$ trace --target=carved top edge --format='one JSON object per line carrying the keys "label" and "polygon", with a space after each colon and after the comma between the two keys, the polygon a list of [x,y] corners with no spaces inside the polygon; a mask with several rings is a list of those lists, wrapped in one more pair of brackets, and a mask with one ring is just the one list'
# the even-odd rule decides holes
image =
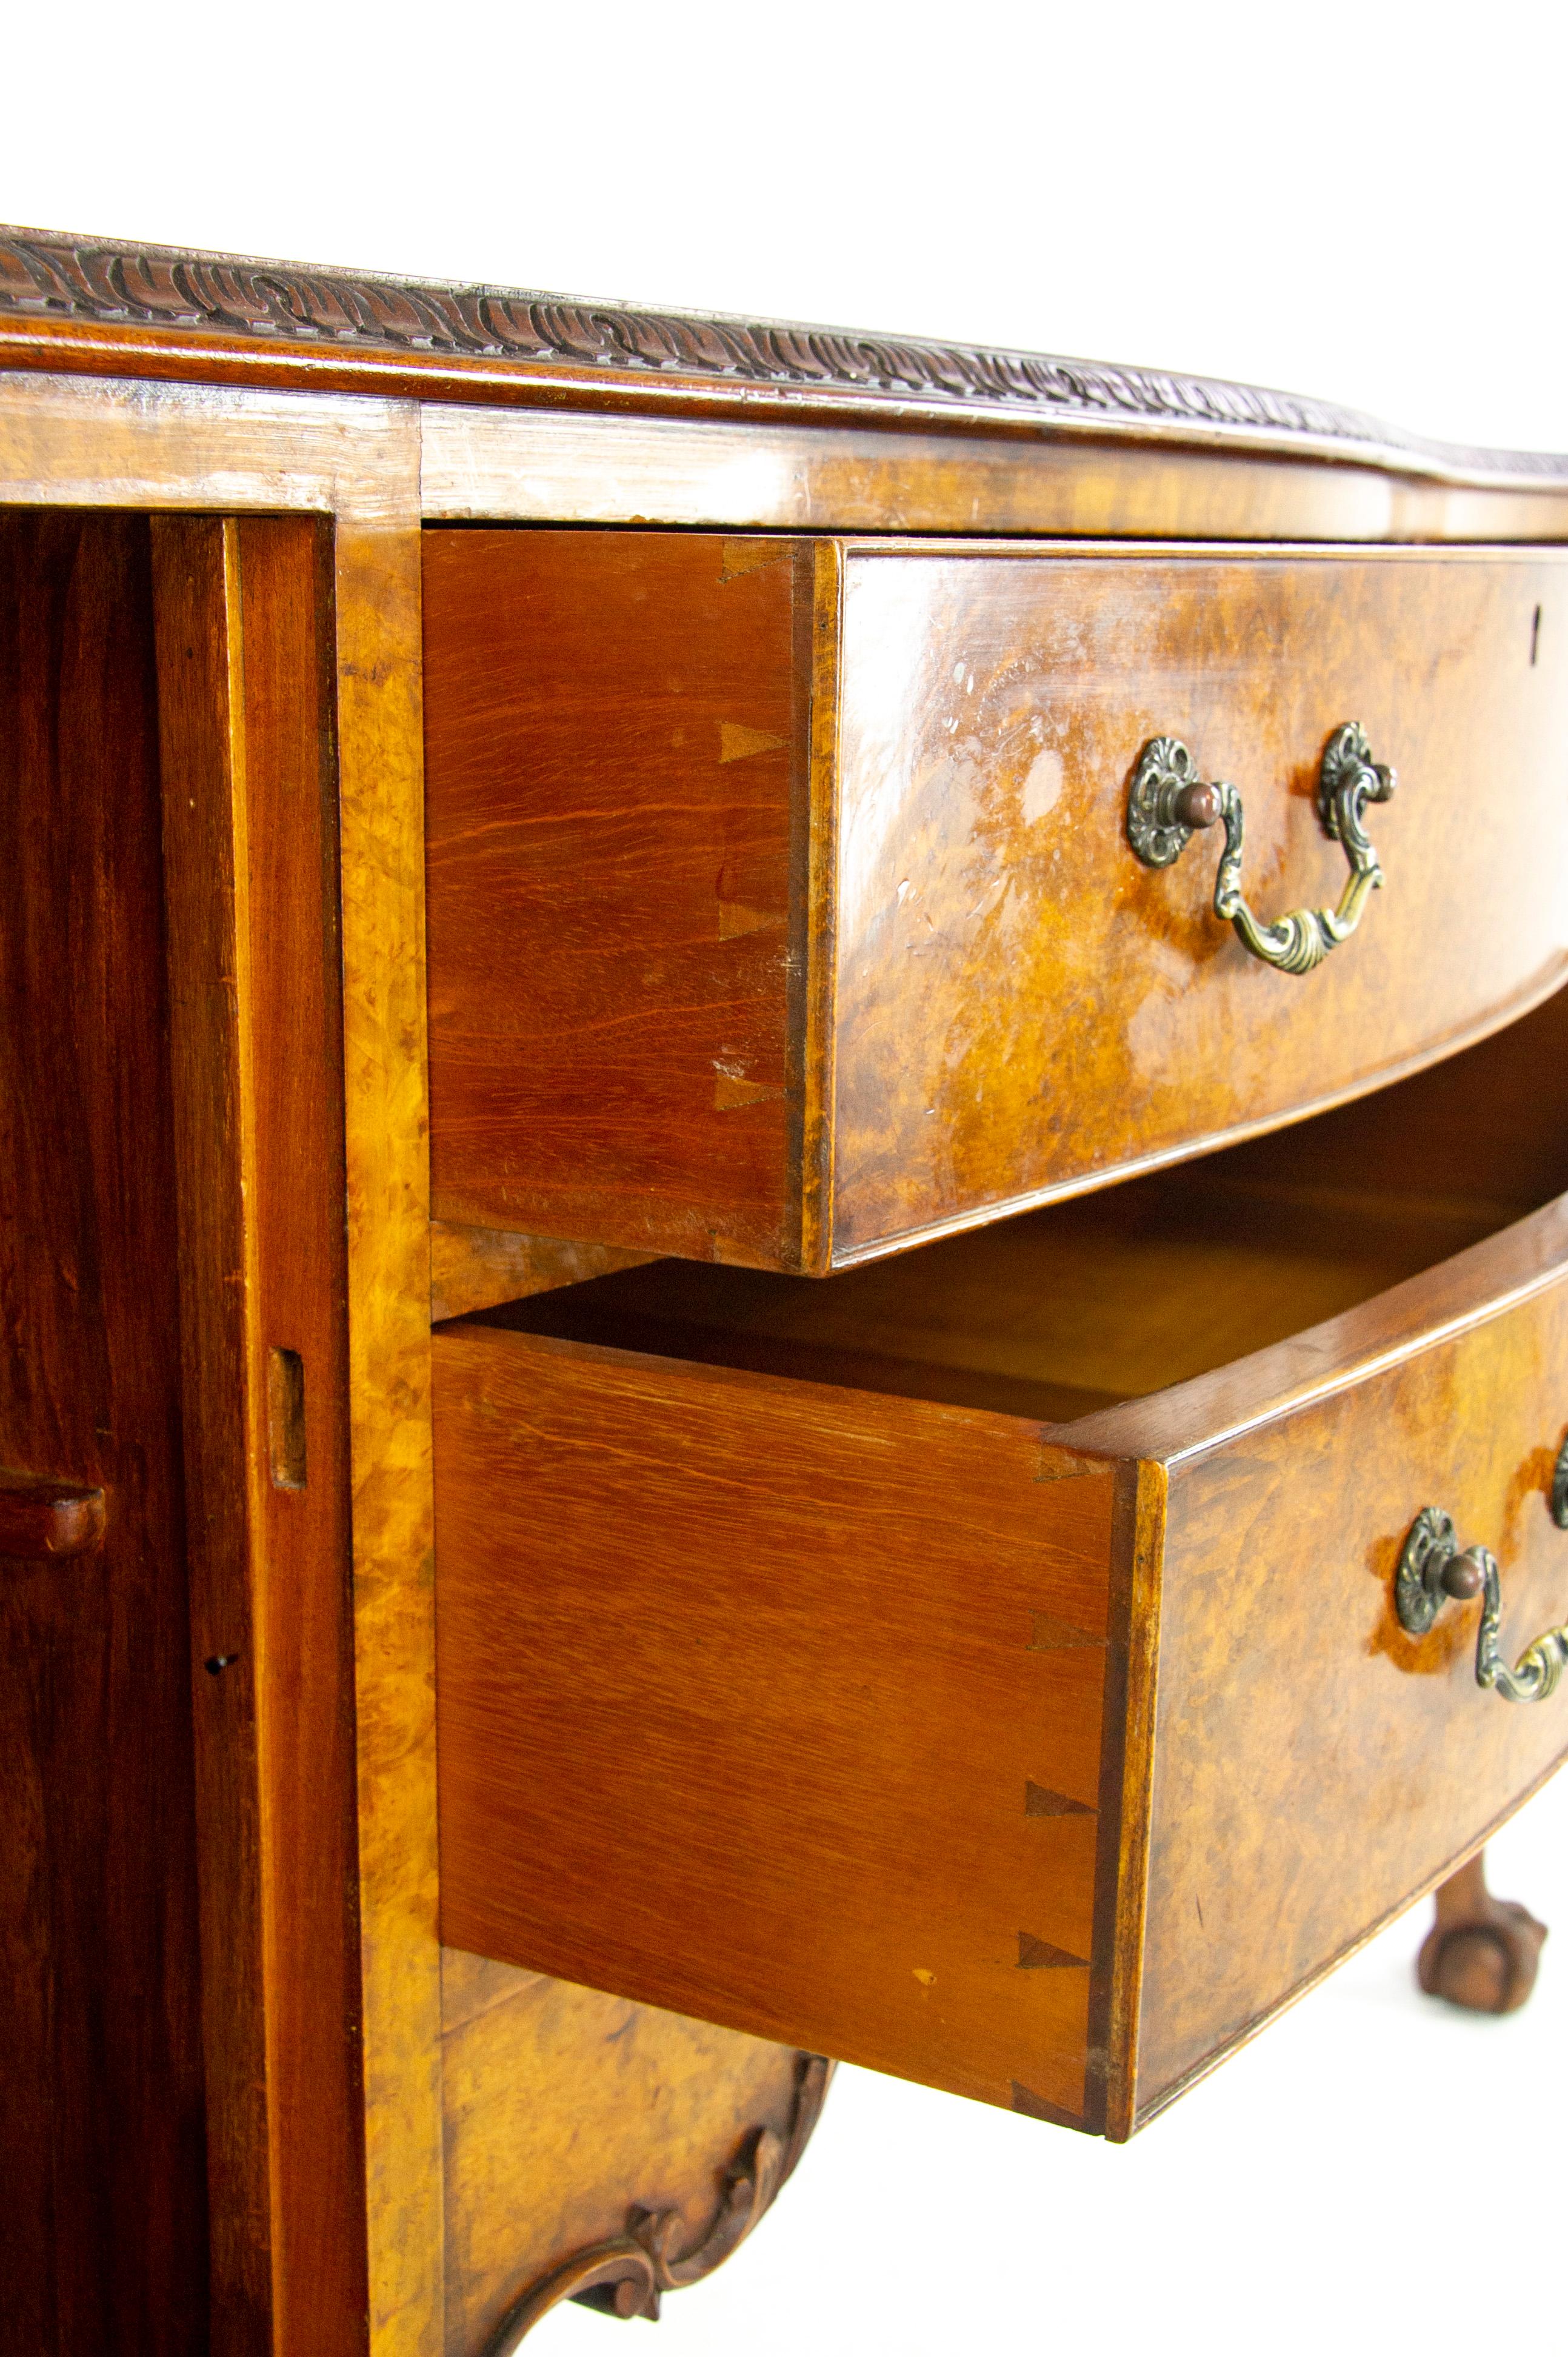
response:
{"label": "carved top edge", "polygon": [[176,346],[215,336],[364,356],[395,354],[415,362],[524,369],[532,376],[557,369],[843,400],[874,413],[889,405],[971,412],[1047,426],[1058,422],[1312,442],[1336,454],[1420,464],[1442,472],[1568,482],[1568,455],[1463,448],[1405,435],[1364,414],[1328,403],[1218,379],[997,349],[671,310],[655,312],[490,285],[422,280],[0,227],[0,317],[166,330]]}

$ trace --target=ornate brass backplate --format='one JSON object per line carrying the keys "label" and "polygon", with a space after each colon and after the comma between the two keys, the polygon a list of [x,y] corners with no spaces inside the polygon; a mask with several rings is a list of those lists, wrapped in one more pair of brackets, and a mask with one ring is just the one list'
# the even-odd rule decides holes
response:
{"label": "ornate brass backplate", "polygon": [[[1460,1551],[1453,1521],[1443,1509],[1429,1506],[1422,1510],[1405,1540],[1396,1576],[1395,1604],[1401,1625],[1412,1635],[1424,1635],[1450,1598],[1463,1602],[1482,1597],[1476,1660],[1476,1684],[1512,1702],[1543,1701],[1555,1690],[1568,1663],[1568,1624],[1551,1629],[1536,1639],[1509,1669],[1498,1644],[1501,1613],[1500,1576],[1495,1557],[1482,1545]],[[1554,1484],[1552,1512],[1557,1513],[1557,1491]]]}
{"label": "ornate brass backplate", "polygon": [[1309,973],[1356,930],[1367,898],[1383,883],[1382,870],[1362,823],[1366,803],[1389,801],[1397,784],[1394,770],[1372,760],[1368,737],[1358,722],[1336,727],[1322,756],[1316,801],[1324,833],[1344,847],[1350,873],[1337,908],[1294,909],[1271,925],[1260,922],[1240,892],[1245,817],[1240,791],[1230,782],[1202,780],[1188,748],[1176,737],[1158,737],[1144,746],[1130,788],[1126,822],[1129,843],[1144,865],[1165,867],[1178,859],[1194,832],[1222,821],[1225,840],[1217,872],[1213,905],[1216,917],[1230,923],[1251,955],[1286,974]]}

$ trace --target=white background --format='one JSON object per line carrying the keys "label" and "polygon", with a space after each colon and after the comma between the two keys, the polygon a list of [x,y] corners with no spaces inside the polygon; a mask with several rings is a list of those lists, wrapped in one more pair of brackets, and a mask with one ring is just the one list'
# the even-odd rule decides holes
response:
{"label": "white background", "polygon": [[[822,5],[392,8],[285,5],[243,13],[162,7],[34,9],[5,28],[0,218],[26,225],[1021,345],[1230,375],[1336,398],[1451,440],[1568,449],[1563,116],[1568,53],[1562,7],[1194,6]],[[843,2073],[802,2169],[757,2237],[708,2284],[671,2299],[653,2350],[666,2356],[1018,2357],[1075,2343],[1108,2357],[1202,2347],[1208,2357],[1393,2350],[1466,2357],[1517,2335],[1563,2349],[1568,1954],[1568,1789],[1549,1791],[1493,1847],[1494,1885],[1559,1924],[1530,2008],[1508,2021],[1474,2020],[1417,1997],[1410,1976],[1422,1909],[1123,2151],[865,2073]],[[540,2357],[641,2349],[644,2330],[566,2309],[539,2330]]]}

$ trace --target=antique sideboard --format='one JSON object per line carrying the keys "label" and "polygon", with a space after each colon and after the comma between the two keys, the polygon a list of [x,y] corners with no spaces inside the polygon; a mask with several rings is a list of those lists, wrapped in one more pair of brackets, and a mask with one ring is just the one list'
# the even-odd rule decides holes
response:
{"label": "antique sideboard", "polygon": [[1422,1979],[1456,2002],[1503,2011],[1528,1996],[1542,1927],[1486,1891],[1478,1852],[1568,1742],[1568,460],[1432,447],[1322,403],[1149,371],[339,273],[0,231],[0,2088],[6,2124],[0,2349],[31,2357],[504,2357],[564,2298],[636,2317],[720,2262],[760,2218],[810,2136],[836,2058],[1123,2140],[1401,1910],[1442,1886]]}

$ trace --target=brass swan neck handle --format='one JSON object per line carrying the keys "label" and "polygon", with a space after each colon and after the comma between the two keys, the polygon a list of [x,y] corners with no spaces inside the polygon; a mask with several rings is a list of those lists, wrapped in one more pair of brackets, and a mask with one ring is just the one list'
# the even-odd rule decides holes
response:
{"label": "brass swan neck handle", "polygon": [[1395,791],[1395,771],[1374,761],[1361,725],[1350,721],[1335,729],[1323,754],[1316,800],[1325,834],[1343,845],[1350,872],[1336,909],[1297,909],[1271,924],[1262,923],[1248,905],[1240,888],[1245,818],[1240,791],[1230,782],[1202,780],[1187,746],[1173,737],[1155,737],[1144,746],[1130,788],[1126,824],[1131,847],[1144,865],[1163,868],[1177,860],[1195,831],[1223,822],[1224,844],[1217,872],[1213,905],[1216,917],[1231,924],[1250,953],[1282,972],[1298,975],[1310,972],[1357,929],[1367,897],[1383,883],[1382,870],[1362,823],[1367,803],[1387,802]]}
{"label": "brass swan neck handle", "polygon": [[1441,1508],[1423,1507],[1406,1539],[1396,1575],[1395,1603],[1400,1624],[1412,1635],[1425,1634],[1449,1598],[1462,1601],[1482,1598],[1476,1657],[1476,1683],[1511,1702],[1544,1701],[1556,1688],[1568,1666],[1568,1624],[1551,1629],[1532,1641],[1510,1669],[1498,1646],[1501,1607],[1499,1569],[1489,1549],[1477,1545],[1460,1551],[1453,1521]]}

